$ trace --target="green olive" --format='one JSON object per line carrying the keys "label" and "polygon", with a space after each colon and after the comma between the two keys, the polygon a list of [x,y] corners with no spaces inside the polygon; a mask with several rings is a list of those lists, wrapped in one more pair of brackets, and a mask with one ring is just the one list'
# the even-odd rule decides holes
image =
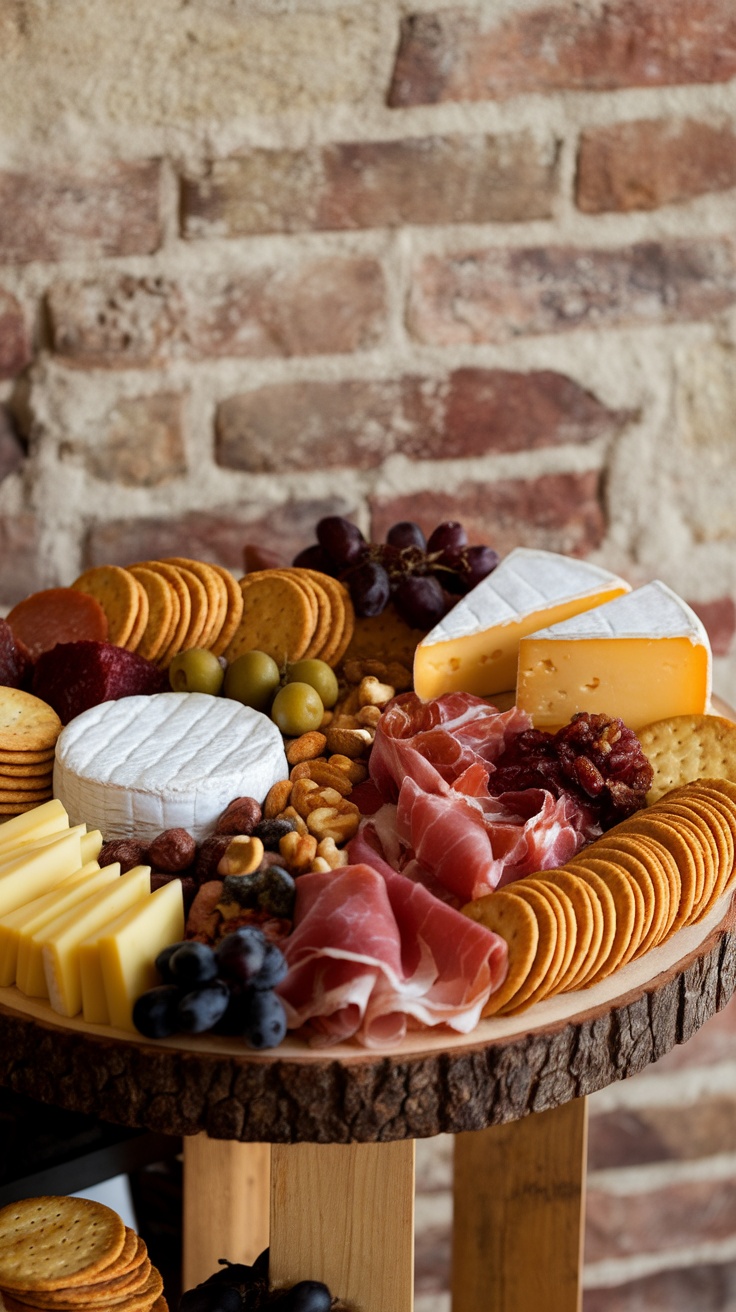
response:
{"label": "green olive", "polygon": [[263,712],[268,712],[273,695],[280,682],[280,672],[278,666],[271,656],[261,651],[251,650],[237,657],[226,669],[224,681],[224,692],[226,696],[240,702],[244,705]]}
{"label": "green olive", "polygon": [[317,659],[304,659],[291,664],[288,668],[286,676],[286,683],[303,682],[313,687],[319,695],[324,707],[329,708],[335,705],[339,692],[337,679],[332,668],[324,661]]}
{"label": "green olive", "polygon": [[275,696],[271,709],[271,717],[284,736],[295,737],[318,728],[323,718],[324,706],[319,695],[312,686],[304,682],[290,682],[283,686]]}
{"label": "green olive", "polygon": [[169,667],[169,679],[172,689],[176,692],[198,692],[218,696],[223,684],[224,671],[219,659],[208,649],[194,648],[179,653],[172,660]]}

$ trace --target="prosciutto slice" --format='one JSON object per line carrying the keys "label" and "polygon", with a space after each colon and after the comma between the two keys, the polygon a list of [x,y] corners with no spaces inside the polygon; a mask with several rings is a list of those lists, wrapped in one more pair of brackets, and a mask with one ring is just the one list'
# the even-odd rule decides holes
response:
{"label": "prosciutto slice", "polygon": [[334,872],[306,874],[298,880],[293,934],[282,945],[290,971],[278,990],[284,1004],[290,1029],[307,1027],[312,1043],[331,1044],[354,1037],[372,1050],[388,1047],[400,1042],[410,1027],[445,1025],[463,1034],[473,1030],[490,993],[504,981],[507,967],[507,949],[504,940],[437,899],[424,887],[391,868],[365,838],[357,838],[350,858],[366,857]]}

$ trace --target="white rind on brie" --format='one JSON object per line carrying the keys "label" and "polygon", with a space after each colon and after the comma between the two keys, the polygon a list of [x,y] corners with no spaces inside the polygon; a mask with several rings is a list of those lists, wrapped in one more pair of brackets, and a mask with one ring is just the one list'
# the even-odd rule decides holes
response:
{"label": "white rind on brie", "polygon": [[148,842],[166,828],[187,828],[199,843],[210,834],[221,812],[235,797],[252,796],[261,802],[272,785],[289,774],[281,733],[268,717],[233,700],[200,693],[171,693],[137,696],[101,703],[72,720],[58,738],[54,771],[54,792],[74,821],[100,829],[106,840],[129,836]]}
{"label": "white rind on brie", "polygon": [[546,628],[535,630],[531,637],[536,638],[586,639],[601,638],[686,638],[696,645],[701,645],[710,650],[708,635],[702,622],[690,606],[662,581],[656,580],[598,607]]}

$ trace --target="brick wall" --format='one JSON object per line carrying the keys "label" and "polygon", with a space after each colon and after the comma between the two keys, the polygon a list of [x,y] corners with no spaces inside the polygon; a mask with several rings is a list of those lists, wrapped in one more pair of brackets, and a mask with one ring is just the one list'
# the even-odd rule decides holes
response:
{"label": "brick wall", "polygon": [[[246,538],[292,555],[325,511],[349,512],[378,534],[395,519],[457,517],[502,551],[522,543],[588,555],[639,582],[658,575],[696,604],[713,636],[717,689],[735,699],[736,559],[736,241],[736,11],[731,0],[442,0],[306,0],[63,0],[0,0],[0,606],[42,585],[70,581],[84,564],[187,551],[239,568]],[[723,1022],[715,1065],[705,1045],[606,1096],[594,1121],[588,1256],[590,1312],[677,1306],[675,1287],[703,1312],[734,1305],[736,1242],[730,1232],[736,1164],[729,1077],[732,1019]],[[665,1184],[675,1196],[658,1233]]]}

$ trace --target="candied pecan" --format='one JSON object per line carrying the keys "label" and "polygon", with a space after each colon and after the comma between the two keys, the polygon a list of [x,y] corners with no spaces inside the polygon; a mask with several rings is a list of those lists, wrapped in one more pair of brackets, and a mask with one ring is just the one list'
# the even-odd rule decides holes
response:
{"label": "candied pecan", "polygon": [[136,866],[147,863],[147,848],[137,840],[131,839],[116,839],[103,845],[98,858],[100,868],[118,862],[123,874]]}
{"label": "candied pecan", "polygon": [[262,818],[262,812],[261,807],[257,800],[251,797],[240,797],[232,801],[221,815],[215,827],[215,832],[224,834],[235,835],[239,834],[249,836]]}
{"label": "candied pecan", "polygon": [[214,834],[203,842],[199,850],[194,870],[194,876],[200,884],[218,879],[217,869],[219,862],[232,840],[232,835],[226,834]]}
{"label": "candied pecan", "polygon": [[148,853],[148,860],[152,866],[163,872],[176,873],[188,868],[194,862],[197,852],[197,843],[188,831],[182,828],[172,828],[161,832],[151,843]]}
{"label": "candied pecan", "polygon": [[276,817],[289,803],[292,785],[291,779],[285,779],[274,784],[269,791],[264,802],[263,817],[269,819]]}
{"label": "candied pecan", "polygon": [[313,760],[323,754],[327,740],[323,733],[316,731],[311,731],[303,734],[291,742],[286,751],[287,762],[293,767],[301,762]]}

